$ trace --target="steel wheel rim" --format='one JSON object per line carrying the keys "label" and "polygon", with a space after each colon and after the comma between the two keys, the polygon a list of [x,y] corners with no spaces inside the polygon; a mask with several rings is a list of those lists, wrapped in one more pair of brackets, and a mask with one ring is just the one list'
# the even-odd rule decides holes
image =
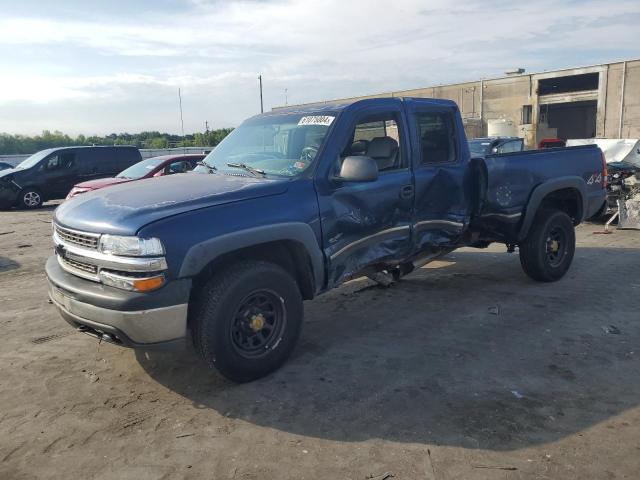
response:
{"label": "steel wheel rim", "polygon": [[231,342],[235,351],[245,358],[257,358],[266,355],[277,346],[281,339],[286,323],[284,300],[273,291],[264,289],[255,291],[246,296],[241,302],[233,317],[230,332]]}
{"label": "steel wheel rim", "polygon": [[25,193],[23,197],[23,200],[26,206],[32,207],[37,206],[40,202],[40,195],[36,192],[30,191],[26,193]]}
{"label": "steel wheel rim", "polygon": [[550,266],[557,267],[562,263],[567,249],[567,239],[564,230],[558,227],[554,227],[548,233],[546,241],[546,256]]}

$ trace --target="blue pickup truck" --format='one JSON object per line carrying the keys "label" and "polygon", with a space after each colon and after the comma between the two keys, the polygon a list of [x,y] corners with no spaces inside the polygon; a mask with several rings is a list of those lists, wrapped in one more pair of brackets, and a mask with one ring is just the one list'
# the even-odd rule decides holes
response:
{"label": "blue pickup truck", "polygon": [[303,321],[303,302],[351,279],[366,275],[383,283],[462,246],[483,248],[494,242],[504,243],[510,252],[518,248],[523,271],[534,280],[546,282],[560,280],[571,264],[575,247],[574,226],[605,208],[605,166],[600,150],[593,146],[470,157],[459,111],[453,101],[389,97],[340,104],[283,109],[249,118],[216,147],[193,172],[120,185],[79,196],[58,206],[53,219],[55,253],[46,263],[50,297],[64,319],[79,330],[113,343],[140,348],[165,347],[189,338],[206,363],[234,381],[251,381],[279,368],[295,347]]}

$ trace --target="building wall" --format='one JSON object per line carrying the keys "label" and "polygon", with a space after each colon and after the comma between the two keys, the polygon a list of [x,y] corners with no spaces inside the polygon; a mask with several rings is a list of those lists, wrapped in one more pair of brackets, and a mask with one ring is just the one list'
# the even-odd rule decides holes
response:
{"label": "building wall", "polygon": [[[595,135],[600,138],[640,138],[640,60],[632,60],[625,62],[621,62],[578,68],[445,85],[390,92],[338,100],[343,102],[367,98],[392,97],[410,97],[448,99],[455,101],[460,109],[468,137],[486,136],[488,120],[507,119],[516,125],[518,135],[524,138],[527,147],[533,148],[541,138],[552,136],[556,130],[540,123],[539,106],[544,103],[568,103],[587,100],[596,100],[597,104]],[[538,96],[538,80],[585,73],[599,73],[599,87],[597,91],[575,92],[565,94]],[[532,105],[532,116],[530,124],[523,124],[522,112],[525,105]],[[625,71],[624,80],[624,102],[622,124],[620,129],[620,119],[623,71]],[[589,121],[593,122],[592,112],[585,112]]]}

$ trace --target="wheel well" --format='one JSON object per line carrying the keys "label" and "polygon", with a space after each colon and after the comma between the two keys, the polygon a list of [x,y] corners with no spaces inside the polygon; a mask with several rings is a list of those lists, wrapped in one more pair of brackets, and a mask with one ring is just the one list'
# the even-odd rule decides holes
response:
{"label": "wheel well", "polygon": [[547,208],[552,208],[560,210],[568,214],[573,221],[574,225],[578,225],[582,221],[583,215],[583,207],[581,194],[576,188],[566,188],[554,191],[545,196],[538,209]]}
{"label": "wheel well", "polygon": [[260,260],[270,262],[278,265],[287,271],[297,282],[303,299],[313,299],[315,291],[315,284],[311,260],[305,248],[301,243],[291,240],[282,240],[264,243],[240,249],[221,255],[205,266],[195,278],[193,284],[193,291],[195,291],[217,272],[232,267],[233,264],[243,260]]}

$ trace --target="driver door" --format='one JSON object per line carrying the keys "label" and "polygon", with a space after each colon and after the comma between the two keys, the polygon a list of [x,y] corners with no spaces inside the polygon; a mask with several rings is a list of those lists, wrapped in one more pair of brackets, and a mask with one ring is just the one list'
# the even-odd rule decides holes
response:
{"label": "driver door", "polygon": [[413,185],[409,162],[408,136],[406,132],[406,125],[401,108],[388,108],[384,110],[369,108],[359,112],[351,126],[351,132],[345,145],[341,146],[341,153],[330,175],[337,175],[343,159],[351,155],[364,155],[373,157],[378,166],[378,179],[371,182],[348,183],[337,180],[330,181],[332,186],[325,195],[319,196],[322,219],[323,249],[328,260],[328,278],[329,286],[335,285],[360,272],[368,266],[404,258],[410,250],[411,215],[413,200]]}
{"label": "driver door", "polygon": [[44,165],[47,187],[50,198],[64,198],[75,184],[78,181],[76,155],[74,152],[62,152],[48,158]]}

